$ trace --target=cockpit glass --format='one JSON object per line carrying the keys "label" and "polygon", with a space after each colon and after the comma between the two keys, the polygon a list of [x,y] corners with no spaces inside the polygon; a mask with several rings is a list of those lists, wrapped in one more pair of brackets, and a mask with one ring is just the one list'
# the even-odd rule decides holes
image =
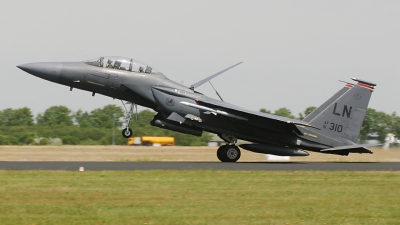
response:
{"label": "cockpit glass", "polygon": [[102,57],[90,60],[84,61],[86,64],[99,67],[128,71],[140,73],[153,74],[163,74],[149,66],[141,62],[131,59],[123,57],[117,57],[109,56],[107,57]]}
{"label": "cockpit glass", "polygon": [[83,61],[87,64],[95,66],[102,67],[102,61],[103,57],[99,58],[98,58],[85,61]]}

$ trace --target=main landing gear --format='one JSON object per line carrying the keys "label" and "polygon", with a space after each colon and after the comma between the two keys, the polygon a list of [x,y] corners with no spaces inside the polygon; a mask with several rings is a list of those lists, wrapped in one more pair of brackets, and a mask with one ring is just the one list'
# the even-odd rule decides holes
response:
{"label": "main landing gear", "polygon": [[132,136],[132,129],[129,128],[129,125],[133,114],[133,110],[135,107],[136,111],[136,122],[137,120],[137,105],[131,102],[127,102],[127,104],[130,104],[129,111],[127,108],[124,102],[122,101],[120,102],[122,102],[125,109],[125,127],[122,131],[122,135],[124,138],[128,138]]}
{"label": "main landing gear", "polygon": [[222,162],[235,162],[240,158],[241,154],[241,152],[239,148],[235,145],[222,145],[224,146],[220,146],[217,151],[217,155],[218,159]]}
{"label": "main landing gear", "polygon": [[217,151],[217,155],[218,159],[222,162],[235,162],[240,158],[241,154],[241,152],[239,148],[235,145],[237,141],[238,140],[234,137],[230,135],[222,134],[223,135],[218,135],[228,144],[220,146]]}

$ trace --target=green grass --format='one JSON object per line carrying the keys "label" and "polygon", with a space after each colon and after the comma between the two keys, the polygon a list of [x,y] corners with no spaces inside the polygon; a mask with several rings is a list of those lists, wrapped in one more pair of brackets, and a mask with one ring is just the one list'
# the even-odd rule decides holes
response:
{"label": "green grass", "polygon": [[258,171],[254,172],[244,171],[211,171],[193,170],[191,171],[121,171],[83,172],[49,171],[0,171],[0,224],[400,224],[400,172],[280,172]]}

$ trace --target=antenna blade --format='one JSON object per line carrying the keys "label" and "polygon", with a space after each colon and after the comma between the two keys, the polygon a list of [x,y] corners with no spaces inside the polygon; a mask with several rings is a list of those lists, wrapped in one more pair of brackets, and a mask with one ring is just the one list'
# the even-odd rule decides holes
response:
{"label": "antenna blade", "polygon": [[211,84],[212,88],[213,88],[220,99],[222,101],[224,101],[218,92],[214,87],[210,81],[207,81]]}
{"label": "antenna blade", "polygon": [[190,90],[191,89],[193,90],[195,88],[196,88],[200,86],[206,82],[221,74],[225,72],[242,63],[244,62],[240,62],[238,63],[223,70],[204,79],[190,86]]}
{"label": "antenna blade", "polygon": [[224,101],[218,92],[216,90],[216,93],[219,97],[221,100],[222,101]]}

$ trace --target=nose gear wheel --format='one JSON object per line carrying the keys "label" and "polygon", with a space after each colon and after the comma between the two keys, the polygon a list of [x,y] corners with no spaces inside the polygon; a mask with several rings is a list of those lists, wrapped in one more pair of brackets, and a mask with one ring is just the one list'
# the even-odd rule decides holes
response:
{"label": "nose gear wheel", "polygon": [[128,126],[126,129],[125,127],[122,131],[122,135],[124,138],[128,138],[132,136],[132,131]]}

